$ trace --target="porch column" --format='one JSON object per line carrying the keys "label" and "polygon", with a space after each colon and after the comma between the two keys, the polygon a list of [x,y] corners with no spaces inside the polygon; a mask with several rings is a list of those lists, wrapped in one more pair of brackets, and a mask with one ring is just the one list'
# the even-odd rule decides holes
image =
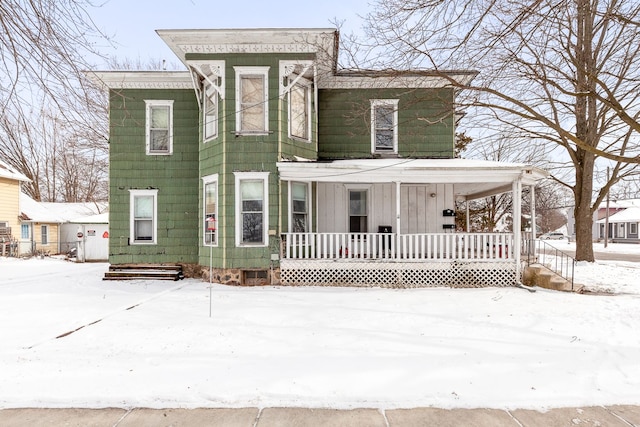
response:
{"label": "porch column", "polygon": [[466,219],[466,230],[465,230],[468,234],[470,231],[470,207],[469,200],[467,199],[465,199]]}
{"label": "porch column", "polygon": [[531,221],[531,227],[532,235],[531,239],[532,241],[536,239],[537,227],[536,215],[535,198],[535,185],[531,185],[530,188],[530,201],[531,209],[530,207]]}
{"label": "porch column", "polygon": [[512,214],[513,218],[513,231],[514,235],[513,240],[513,251],[515,263],[515,277],[517,282],[519,282],[521,269],[520,263],[521,257],[521,210],[522,188],[521,178],[519,178],[513,182],[512,196],[513,202]]}
{"label": "porch column", "polygon": [[397,257],[400,252],[400,237],[401,215],[401,181],[396,181],[396,228],[396,244],[395,257]]}

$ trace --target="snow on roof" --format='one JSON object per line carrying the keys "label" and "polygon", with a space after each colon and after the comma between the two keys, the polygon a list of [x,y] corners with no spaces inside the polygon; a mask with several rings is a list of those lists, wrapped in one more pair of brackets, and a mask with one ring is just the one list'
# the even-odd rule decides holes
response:
{"label": "snow on roof", "polygon": [[[619,222],[640,222],[640,207],[633,206],[635,207],[630,207],[611,215],[608,220],[610,223]],[[599,223],[605,223],[605,218],[596,221]]]}
{"label": "snow on roof", "polygon": [[106,208],[106,202],[95,203],[91,202],[73,203],[40,202],[36,201],[26,194],[20,193],[20,211],[25,221],[52,223],[62,223],[69,222],[74,219],[98,214]]}
{"label": "snow on roof", "polygon": [[4,178],[27,182],[31,180],[6,163],[0,160],[0,178]]}
{"label": "snow on roof", "polygon": [[71,223],[98,224],[108,224],[109,220],[109,213],[105,212],[100,214],[88,216],[81,217],[68,221]]}

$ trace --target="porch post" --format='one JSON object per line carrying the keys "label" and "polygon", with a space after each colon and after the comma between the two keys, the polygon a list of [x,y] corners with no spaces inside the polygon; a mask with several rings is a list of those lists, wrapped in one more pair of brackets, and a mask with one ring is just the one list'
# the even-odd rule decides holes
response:
{"label": "porch post", "polygon": [[401,192],[400,194],[401,186],[401,181],[396,181],[396,229],[395,236],[396,234],[396,245],[394,257],[397,257],[400,252],[400,246],[401,242],[400,237],[401,215]]}
{"label": "porch post", "polygon": [[466,219],[466,230],[465,230],[468,234],[470,231],[470,211],[469,200],[467,199],[465,199]]}
{"label": "porch post", "polygon": [[521,211],[522,187],[521,178],[519,178],[513,182],[512,196],[513,202],[512,214],[513,218],[513,234],[514,232],[513,241],[513,252],[515,263],[515,278],[517,283],[520,283],[521,271],[520,261],[521,259]]}
{"label": "porch post", "polygon": [[537,231],[536,211],[535,202],[536,202],[535,197],[535,184],[530,186],[530,203],[531,207],[530,211],[531,217],[531,230],[532,232],[531,241],[535,240]]}

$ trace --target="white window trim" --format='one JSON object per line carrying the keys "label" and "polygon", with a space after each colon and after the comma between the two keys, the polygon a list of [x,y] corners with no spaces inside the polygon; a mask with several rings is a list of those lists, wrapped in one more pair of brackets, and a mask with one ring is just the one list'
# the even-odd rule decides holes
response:
{"label": "white window trim", "polygon": [[375,206],[373,202],[373,196],[372,185],[362,184],[345,184],[344,186],[346,190],[346,230],[350,233],[349,229],[350,225],[349,222],[351,214],[350,211],[350,191],[366,191],[367,195],[367,229],[370,233],[372,229],[372,218],[373,214],[372,207]]}
{"label": "white window trim", "polygon": [[[236,135],[265,135],[269,133],[269,80],[268,82],[270,66],[234,66],[235,73],[236,117]],[[264,117],[265,129],[258,131],[247,131],[241,130],[241,120],[242,114],[240,106],[241,93],[240,92],[240,78],[244,75],[262,75],[264,78]]]}
{"label": "white window trim", "polygon": [[[268,184],[269,172],[234,172],[235,178],[235,242],[237,247],[268,247],[269,214],[269,209]],[[263,242],[250,244],[242,242],[242,219],[240,182],[247,180],[263,180],[263,193],[264,197],[263,204]]]}
{"label": "white window trim", "polygon": [[[218,174],[213,174],[203,177],[202,178],[203,185],[202,196],[203,205],[202,210],[202,222],[204,225],[204,219],[206,215],[206,207],[205,203],[206,197],[206,186],[209,184],[215,183],[216,187],[216,201],[215,218],[217,223],[219,218],[218,214],[219,198],[218,189],[219,191],[218,178]],[[219,237],[217,228],[216,231],[216,236],[215,243],[207,243],[205,234],[206,230],[203,227],[203,234],[202,238],[203,246],[210,247],[218,247]]]}
{"label": "white window trim", "polygon": [[307,183],[298,181],[288,181],[288,190],[289,198],[288,203],[289,207],[288,212],[288,230],[291,234],[293,231],[293,195],[292,188],[293,184],[305,184],[307,189],[307,208],[308,230],[305,232],[311,232],[312,216],[311,201],[312,191],[311,182]]}
{"label": "white window trim", "polygon": [[[146,108],[145,133],[146,141],[146,155],[173,155],[173,108],[174,100],[145,100]],[[168,150],[165,152],[151,152],[151,135],[150,131],[151,121],[151,109],[156,106],[169,106],[169,118],[168,129],[169,133]]]}
{"label": "white window trim", "polygon": [[[210,83],[205,83],[203,87],[202,106],[202,131],[203,143],[206,143],[217,138],[219,134],[218,126],[219,118],[219,107],[218,94],[217,90]],[[206,109],[207,99],[209,99],[213,102],[214,106],[215,116],[213,123],[214,129],[213,134],[209,136],[206,135],[206,128],[207,124],[206,120],[207,116],[206,113]],[[206,91],[210,88],[214,91],[213,95],[209,98]]]}
{"label": "white window trim", "polygon": [[[311,127],[312,123],[311,118],[311,98],[312,94],[311,89],[311,82],[301,76],[295,83],[291,83],[288,92],[288,134],[289,138],[306,142],[311,142]],[[307,114],[307,136],[306,138],[298,136],[292,134],[292,127],[291,110],[292,106],[291,101],[291,94],[296,85],[301,87],[306,91],[307,101],[305,107]]]}
{"label": "white window trim", "polygon": [[[40,233],[41,245],[48,245],[50,244],[49,240],[49,225],[47,224],[41,224],[40,229]],[[46,240],[42,238],[46,236]]]}
{"label": "white window trim", "polygon": [[[157,201],[158,189],[153,189],[149,190],[147,189],[141,190],[143,189],[137,190],[131,189],[130,191],[130,232],[129,245],[153,245],[157,244]],[[136,242],[135,239],[134,202],[134,198],[137,196],[153,196],[153,208],[152,223],[153,237],[151,241],[144,241]]]}
{"label": "white window trim", "polygon": [[629,233],[632,234],[638,234],[638,223],[630,223],[629,228]]}
{"label": "white window trim", "polygon": [[[371,105],[371,153],[392,154],[398,154],[398,109],[399,99],[370,99]],[[379,106],[392,106],[394,110],[393,121],[393,148],[391,151],[383,150],[378,151],[376,148],[376,134],[375,109]]]}

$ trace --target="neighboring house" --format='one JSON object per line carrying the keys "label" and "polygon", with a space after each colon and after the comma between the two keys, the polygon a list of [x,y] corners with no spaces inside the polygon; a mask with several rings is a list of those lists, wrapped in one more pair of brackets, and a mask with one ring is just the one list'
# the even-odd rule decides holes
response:
{"label": "neighboring house", "polygon": [[473,71],[354,71],[337,69],[338,33],[333,29],[264,29],[256,30],[162,30],[157,32],[184,64],[187,72],[97,72],[92,75],[110,91],[110,263],[175,263],[199,265],[205,275],[211,267],[217,282],[246,284],[423,286],[452,285],[458,286],[513,285],[520,280],[522,238],[519,233],[455,233],[454,203],[506,192],[514,193],[514,230],[520,230],[522,186],[533,186],[547,173],[527,165],[454,159],[454,140],[457,117],[455,98],[458,90],[450,86],[450,78],[469,84],[477,73]]}
{"label": "neighboring house", "polygon": [[606,207],[602,209],[604,212],[596,222],[597,238],[600,240],[605,238],[605,225],[608,221],[609,228],[608,235],[609,240],[615,243],[640,243],[640,238],[638,230],[640,222],[640,200],[627,200],[610,203],[609,215],[606,219]]}
{"label": "neighboring house", "polygon": [[27,177],[6,163],[0,160],[0,256],[17,255],[17,241],[20,236],[21,230],[20,223],[18,218],[20,213],[20,205],[21,183],[30,181]]}
{"label": "neighboring house", "polygon": [[[66,237],[62,238],[62,229],[64,225],[78,218],[97,214],[106,210],[106,203],[93,203],[89,202],[77,203],[39,202],[34,200],[26,194],[20,193],[20,209],[21,233],[19,241],[20,254],[54,254],[65,253],[77,243],[77,237],[70,240]],[[77,224],[72,227],[77,229]]]}

